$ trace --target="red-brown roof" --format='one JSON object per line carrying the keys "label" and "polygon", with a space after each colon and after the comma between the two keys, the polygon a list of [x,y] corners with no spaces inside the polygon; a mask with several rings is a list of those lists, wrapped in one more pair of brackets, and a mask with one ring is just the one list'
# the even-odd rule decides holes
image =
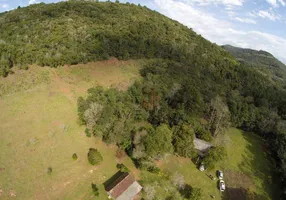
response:
{"label": "red-brown roof", "polygon": [[132,185],[133,182],[135,182],[135,180],[133,176],[127,173],[125,173],[119,177],[113,182],[112,186],[110,186],[107,190],[110,196],[111,196],[116,199],[118,197],[124,192],[125,192],[130,185]]}

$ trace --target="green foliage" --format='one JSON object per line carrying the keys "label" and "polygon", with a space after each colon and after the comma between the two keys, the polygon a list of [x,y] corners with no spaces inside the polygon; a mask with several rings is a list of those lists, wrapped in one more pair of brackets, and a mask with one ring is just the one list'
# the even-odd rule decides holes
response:
{"label": "green foliage", "polygon": [[[286,152],[286,134],[279,134],[276,139],[274,144],[275,148],[275,152],[277,152],[278,162],[280,167],[279,169],[279,173],[281,176],[281,180],[282,180],[281,184],[282,188],[286,188]],[[284,193],[281,195],[281,199],[284,199],[286,196],[286,194]]]}
{"label": "green foliage", "polygon": [[122,172],[130,172],[130,170],[123,164],[121,163],[116,165],[117,169],[118,169]]}
{"label": "green foliage", "polygon": [[203,159],[203,163],[205,164],[206,168],[210,170],[213,169],[214,169],[216,163],[223,160],[227,155],[225,148],[221,146],[217,146],[219,147],[213,147],[209,150],[207,154]]}
{"label": "green foliage", "polygon": [[192,188],[191,194],[189,199],[192,200],[200,200],[202,195],[202,191],[201,188]]}
{"label": "green foliage", "polygon": [[92,183],[91,185],[94,196],[97,196],[95,197],[99,196],[99,188],[98,190],[97,185]]}
{"label": "green foliage", "polygon": [[200,126],[196,128],[195,133],[196,137],[203,140],[210,142],[211,142],[213,138],[211,132],[207,130],[203,127],[201,126]]}
{"label": "green foliage", "polygon": [[171,153],[173,152],[172,139],[172,132],[168,126],[169,125],[163,124],[156,128],[157,129],[153,132],[150,132],[144,139],[144,143],[147,155],[154,157],[161,156],[166,153]]}
{"label": "green foliage", "polygon": [[148,171],[155,174],[159,174],[160,173],[160,169],[156,166],[151,158],[144,157],[144,158],[137,159],[136,161],[136,165],[139,169]]}
{"label": "green foliage", "polygon": [[87,127],[85,130],[85,133],[87,137],[91,137],[91,132]]}
{"label": "green foliage", "polygon": [[193,144],[194,138],[194,132],[192,128],[186,125],[182,125],[178,127],[176,127],[174,128],[173,141],[174,149],[177,154],[183,157],[194,158],[196,155],[196,151],[194,148],[194,142]]}
{"label": "green foliage", "polygon": [[180,189],[180,192],[182,196],[186,199],[191,200],[200,200],[202,196],[202,192],[200,188],[196,188],[189,186],[191,185],[186,184],[183,188]]}
{"label": "green foliage", "polygon": [[[103,140],[108,143],[115,143],[119,145],[123,150],[131,146],[131,132],[134,127],[134,123],[146,119],[147,116],[145,111],[137,105],[133,103],[129,93],[119,91],[115,89],[103,90],[103,87],[96,87],[88,90],[88,97],[84,99],[80,97],[78,101],[79,120],[84,124],[88,124],[87,119],[89,119],[89,124],[93,125],[88,129],[95,135],[100,132],[103,137]],[[102,105],[101,114],[99,115],[90,115],[90,118],[86,118],[85,115],[90,107],[89,105],[95,105]]]}
{"label": "green foliage", "polygon": [[244,49],[227,45],[223,46],[221,46],[225,49],[236,58],[237,58],[237,60],[243,64],[247,65],[250,67],[254,68],[268,76],[271,79],[279,83],[281,83],[285,85],[286,71],[286,66],[272,55],[269,53],[261,50],[259,51],[248,49]]}
{"label": "green foliage", "polygon": [[72,156],[73,161],[74,160],[77,160],[78,158],[77,154],[75,152]]}
{"label": "green foliage", "polygon": [[93,148],[90,148],[88,154],[88,160],[91,165],[99,165],[103,160],[103,158],[98,150]]}
{"label": "green foliage", "polygon": [[[0,16],[1,26],[0,33],[1,37],[0,50],[0,57],[2,60],[0,64],[0,71],[2,75],[8,74],[10,69],[13,65],[18,65],[37,64],[41,66],[47,66],[56,67],[66,64],[70,65],[80,63],[84,63],[89,61],[107,59],[111,56],[121,59],[154,58],[171,58],[179,61],[188,59],[196,53],[202,54],[203,49],[199,48],[194,49],[197,43],[209,43],[184,26],[180,26],[178,22],[171,20],[156,12],[153,12],[145,7],[137,6],[133,4],[126,4],[107,2],[83,1],[68,1],[55,4],[37,4],[5,13]],[[213,59],[211,55],[208,59]]]}
{"label": "green foliage", "polygon": [[52,167],[48,167],[46,173],[49,175],[51,175],[53,170]]}

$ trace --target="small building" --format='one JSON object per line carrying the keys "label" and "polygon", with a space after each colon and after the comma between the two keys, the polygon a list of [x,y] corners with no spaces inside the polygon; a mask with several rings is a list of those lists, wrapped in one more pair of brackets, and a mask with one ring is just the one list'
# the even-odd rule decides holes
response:
{"label": "small building", "polygon": [[142,189],[142,186],[136,181],[132,175],[126,172],[124,173],[123,173],[119,176],[111,183],[105,188],[108,194],[109,198],[109,199],[120,200],[133,200]]}
{"label": "small building", "polygon": [[199,152],[197,153],[201,156],[204,156],[212,146],[212,144],[203,140],[201,140],[197,138],[195,138],[194,141],[194,148]]}

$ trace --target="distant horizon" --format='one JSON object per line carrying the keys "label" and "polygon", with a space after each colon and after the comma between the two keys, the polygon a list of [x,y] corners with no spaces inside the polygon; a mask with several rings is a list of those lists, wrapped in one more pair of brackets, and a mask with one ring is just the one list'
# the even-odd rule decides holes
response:
{"label": "distant horizon", "polygon": [[[230,45],[241,48],[247,48],[255,50],[261,50],[269,52],[283,63],[286,64],[286,37],[286,0],[256,0],[252,1],[240,0],[120,0],[121,4],[128,2],[143,5],[187,26],[210,41],[219,45]],[[47,3],[56,3],[62,0],[0,0],[0,12],[12,10],[19,6],[24,7],[33,4],[42,2]]]}

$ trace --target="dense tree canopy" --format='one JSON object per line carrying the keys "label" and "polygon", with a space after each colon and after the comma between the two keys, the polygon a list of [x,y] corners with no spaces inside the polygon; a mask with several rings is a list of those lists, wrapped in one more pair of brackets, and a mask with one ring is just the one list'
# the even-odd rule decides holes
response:
{"label": "dense tree canopy", "polygon": [[[54,4],[38,4],[4,13],[0,15],[0,74],[7,77],[14,65],[24,69],[29,64],[55,67],[67,64],[74,64],[97,60],[107,59],[112,56],[122,59],[135,59],[142,58],[149,59],[141,71],[143,79],[134,83],[126,92],[118,91],[114,89],[105,90],[99,87],[89,89],[87,98],[78,98],[79,121],[87,126],[87,132],[94,135],[101,136],[106,143],[115,143],[139,161],[149,162],[148,156],[154,157],[175,150],[178,154],[190,157],[191,148],[186,151],[181,149],[187,146],[184,140],[191,141],[191,133],[183,130],[178,131],[175,127],[182,127],[183,124],[194,125],[203,118],[206,122],[196,133],[199,137],[211,138],[221,133],[229,126],[233,126],[249,131],[253,131],[265,138],[275,158],[277,168],[285,185],[285,133],[283,129],[286,118],[286,92],[277,82],[270,80],[268,76],[250,67],[249,63],[243,62],[239,63],[221,47],[208,41],[185,26],[145,7],[137,6],[133,4],[124,4],[108,2],[86,1],[71,1]],[[267,58],[271,56],[264,52],[260,52]]]}
{"label": "dense tree canopy", "polygon": [[[106,59],[111,56],[114,56],[121,59],[136,58],[170,58],[178,60],[184,60],[195,54],[208,56],[208,53],[202,48],[198,48],[196,44],[201,43],[206,43],[205,40],[186,27],[144,7],[137,6],[132,4],[124,4],[108,2],[84,1],[70,1],[53,4],[46,4],[42,3],[23,8],[19,8],[1,15],[0,20],[0,73],[5,76],[9,73],[12,66],[17,66],[22,67],[28,64],[37,64],[43,66],[50,66],[54,67],[66,64],[70,65],[89,61]],[[215,44],[213,49],[222,53],[222,49],[215,48]],[[213,56],[209,55],[209,60],[214,60]]]}

